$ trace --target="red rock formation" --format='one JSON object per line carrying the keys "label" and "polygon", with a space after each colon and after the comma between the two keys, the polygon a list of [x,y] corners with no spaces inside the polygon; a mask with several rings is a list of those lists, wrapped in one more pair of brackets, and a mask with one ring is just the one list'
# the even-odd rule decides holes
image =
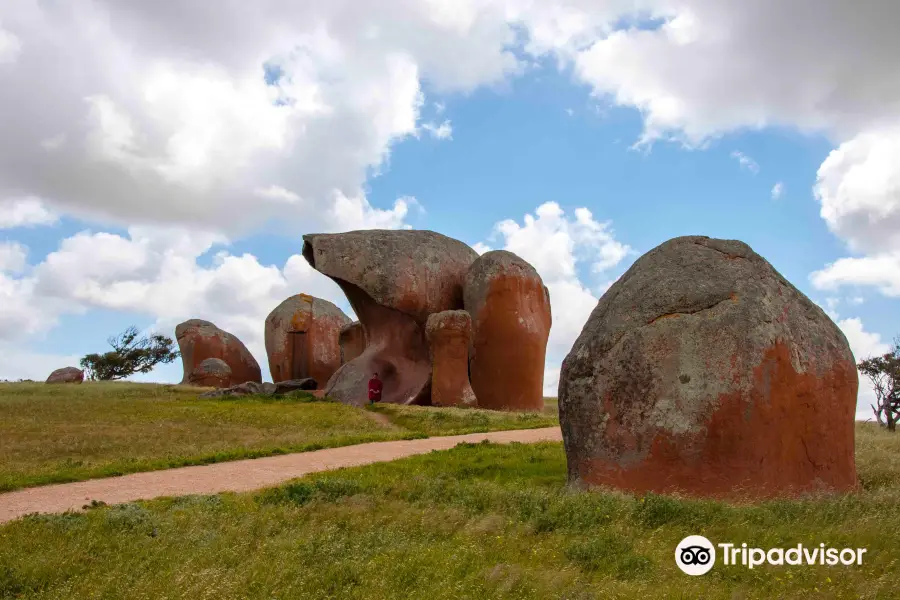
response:
{"label": "red rock formation", "polygon": [[367,383],[373,372],[378,372],[383,382],[382,402],[409,404],[429,404],[431,367],[424,327],[429,315],[437,312],[462,308],[462,286],[467,269],[477,256],[473,250],[459,241],[428,231],[395,231],[371,230],[336,234],[317,234],[304,236],[303,254],[312,267],[335,280],[345,293],[364,330],[366,347],[362,353],[342,366],[326,385],[327,396],[348,404],[364,404],[367,400]]}
{"label": "red rock formation", "polygon": [[582,485],[610,485],[636,492],[674,492],[713,497],[766,498],[822,490],[851,490],[857,485],[854,457],[854,420],[858,383],[855,362],[844,335],[825,313],[744,243],[699,237],[674,238],[640,258],[603,296],[562,366],[559,390],[560,415],[571,483]]}
{"label": "red rock formation", "polygon": [[547,342],[551,325],[551,313],[549,295],[539,276],[532,266],[514,254],[506,251],[492,251],[484,254],[472,265],[466,277],[465,292],[465,307],[472,317],[473,331],[470,353],[470,379],[479,407],[491,409],[539,411],[543,409],[543,378]]}
{"label": "red rock formation", "polygon": [[469,382],[468,369],[468,352],[471,334],[471,317],[465,310],[437,312],[429,317],[426,324],[426,335],[429,343],[432,365],[431,404],[435,406],[475,406],[476,399]]}
{"label": "red rock formation", "polygon": [[353,360],[362,354],[365,349],[365,332],[361,322],[355,321],[341,328],[339,339],[341,356],[341,365]]}
{"label": "red rock formation", "polygon": [[336,306],[330,302],[304,294],[289,297],[271,312],[265,321],[265,343],[271,375],[274,383],[295,379],[312,378],[321,383],[327,382],[341,364],[341,350],[339,340],[341,329],[350,323],[350,319]]}
{"label": "red rock formation", "polygon": [[218,358],[207,358],[200,363],[190,374],[188,382],[191,385],[206,387],[225,388],[229,387],[232,376],[232,371],[226,362]]}
{"label": "red rock formation", "polygon": [[207,358],[217,358],[223,360],[231,370],[231,377],[227,387],[249,381],[261,383],[261,372],[258,363],[246,347],[238,338],[207,321],[196,319],[192,319],[180,324],[176,328],[176,337],[182,357],[184,376],[181,384],[190,383],[191,374]]}
{"label": "red rock formation", "polygon": [[65,383],[82,383],[84,379],[84,373],[82,370],[75,367],[66,367],[64,368],[56,369],[47,378],[46,383],[54,384]]}

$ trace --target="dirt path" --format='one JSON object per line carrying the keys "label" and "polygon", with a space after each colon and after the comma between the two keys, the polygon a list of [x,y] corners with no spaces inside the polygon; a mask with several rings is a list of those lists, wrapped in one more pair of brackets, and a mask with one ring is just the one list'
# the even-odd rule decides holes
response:
{"label": "dirt path", "polygon": [[495,443],[557,441],[561,439],[560,428],[504,431],[403,441],[377,442],[309,452],[133,474],[117,477],[31,488],[0,494],[0,524],[31,513],[54,513],[80,509],[94,500],[112,504],[165,496],[249,491],[271,486],[311,473],[393,460],[436,450],[447,450],[463,442],[476,443],[487,440]]}

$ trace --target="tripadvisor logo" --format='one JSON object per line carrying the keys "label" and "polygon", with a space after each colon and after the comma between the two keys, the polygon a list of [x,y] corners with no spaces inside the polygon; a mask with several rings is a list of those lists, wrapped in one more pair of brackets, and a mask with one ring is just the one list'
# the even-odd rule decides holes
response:
{"label": "tripadvisor logo", "polygon": [[692,535],[683,539],[675,549],[675,559],[677,566],[688,575],[702,575],[710,571],[716,563],[716,546],[720,551],[723,566],[743,566],[751,569],[763,565],[820,565],[835,566],[839,564],[846,566],[862,564],[863,556],[868,550],[863,548],[833,548],[821,543],[817,546],[807,547],[802,544],[789,548],[772,548],[767,550],[751,547],[744,543],[739,546],[732,543],[720,543],[715,545],[703,536]]}

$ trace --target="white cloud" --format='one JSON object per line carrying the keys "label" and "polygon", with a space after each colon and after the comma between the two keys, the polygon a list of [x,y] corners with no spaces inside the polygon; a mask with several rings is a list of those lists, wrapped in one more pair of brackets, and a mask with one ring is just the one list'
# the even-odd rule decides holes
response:
{"label": "white cloud", "polygon": [[[847,338],[857,363],[870,357],[884,354],[890,350],[889,344],[883,342],[879,334],[866,331],[862,322],[859,318],[848,318],[836,322]],[[876,403],[876,396],[870,382],[865,375],[859,372],[859,388],[857,401],[856,418],[861,421],[874,417],[870,407]]]}
{"label": "white cloud", "polygon": [[738,161],[741,169],[746,169],[755,175],[760,171],[758,163],[750,157],[739,151],[736,150],[731,153],[731,157]]}
{"label": "white cloud", "polygon": [[[292,255],[281,267],[261,264],[252,254],[232,255],[222,247],[228,242],[219,235],[186,229],[134,227],[125,235],[83,232],[62,241],[58,250],[50,254],[25,277],[15,278],[0,274],[0,344],[13,344],[50,329],[61,315],[99,309],[132,312],[155,319],[155,328],[171,334],[176,324],[189,318],[208,319],[236,335],[247,344],[262,366],[266,364],[261,325],[269,312],[286,297],[302,292],[325,298],[344,306],[347,302],[337,285],[311,268],[300,255]],[[0,361],[0,373],[8,372],[10,377],[25,377],[10,371],[18,362],[3,357]],[[209,252],[215,252],[211,266],[201,266],[197,260]]]}
{"label": "white cloud", "polygon": [[879,334],[865,331],[862,321],[858,318],[849,318],[836,322],[847,338],[857,362],[875,356],[885,354],[890,350],[890,346],[882,340]]}
{"label": "white cloud", "polygon": [[444,113],[446,109],[446,105],[444,103],[440,102],[435,102],[433,106],[434,106],[434,110],[436,115],[440,115]]}
{"label": "white cloud", "polygon": [[821,290],[836,290],[845,286],[864,286],[875,287],[883,294],[890,297],[900,297],[900,252],[856,258],[842,258],[811,274],[810,279],[814,287]]}
{"label": "white cloud", "polygon": [[421,127],[433,137],[440,140],[452,139],[452,126],[450,120],[445,120],[439,125],[432,123],[425,123]]}
{"label": "white cloud", "polygon": [[[0,155],[0,199],[32,195],[48,199],[65,212],[126,225],[137,223],[191,224],[238,234],[273,220],[318,230],[329,227],[318,218],[345,212],[347,197],[366,208],[364,185],[369,174],[385,166],[392,145],[416,133],[423,99],[422,79],[438,92],[468,91],[518,71],[520,65],[508,46],[515,36],[502,3],[490,1],[390,0],[374,5],[347,2],[297,3],[285,0],[184,6],[172,0],[148,3],[75,0],[70,3],[5,2],[0,7],[6,49],[14,38],[23,48],[16,62],[0,67],[0,129],[5,133]],[[306,202],[261,202],[255,192],[278,188]],[[433,134],[447,139],[451,131],[449,121],[434,125]]]}
{"label": "white cloud", "polygon": [[28,248],[17,242],[0,242],[0,273],[6,272],[11,273],[18,273],[24,270],[27,264]]}
{"label": "white cloud", "polygon": [[0,68],[10,64],[16,62],[21,51],[21,42],[16,36],[0,27]]}
{"label": "white cloud", "polygon": [[476,243],[471,246],[476,252],[477,254],[481,255],[492,250],[492,247],[486,244],[481,242]]}
{"label": "white cloud", "polygon": [[0,200],[0,229],[8,229],[12,228],[55,224],[58,220],[58,216],[46,206],[39,198],[31,197],[10,199],[4,201]]}
{"label": "white cloud", "polygon": [[[545,374],[545,394],[555,396],[560,365],[599,300],[581,280],[578,267],[582,265],[591,277],[595,277],[619,265],[633,250],[615,239],[609,223],[597,222],[587,208],[579,208],[574,211],[574,218],[569,218],[556,202],[548,202],[538,207],[534,215],[526,214],[521,225],[513,220],[506,220],[496,224],[496,232],[502,237],[503,249],[513,252],[533,265],[540,275],[550,294],[553,320],[548,347]],[[478,252],[490,248],[483,244],[477,245]]]}
{"label": "white cloud", "polygon": [[774,201],[780,199],[783,195],[785,190],[783,182],[778,181],[773,187],[771,191],[771,197]]}
{"label": "white cloud", "polygon": [[45,381],[51,372],[59,368],[70,366],[79,368],[80,356],[34,352],[23,348],[17,344],[11,344],[0,341],[0,380],[15,381],[21,379],[30,379],[36,381]]}
{"label": "white cloud", "polygon": [[900,251],[900,164],[895,160],[900,152],[900,125],[893,128],[880,129],[862,133],[833,150],[819,168],[815,193],[821,204],[821,214],[832,231],[847,241],[853,249],[866,252]]}

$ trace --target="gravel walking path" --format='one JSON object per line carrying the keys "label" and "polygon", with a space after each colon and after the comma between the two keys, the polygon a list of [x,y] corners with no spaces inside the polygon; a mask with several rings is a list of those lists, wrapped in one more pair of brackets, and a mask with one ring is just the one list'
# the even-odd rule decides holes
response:
{"label": "gravel walking path", "polygon": [[272,486],[311,473],[388,461],[432,451],[449,449],[461,443],[476,443],[486,440],[496,443],[558,441],[562,439],[559,427],[537,429],[503,431],[412,440],[378,442],[285,455],[163,470],[73,483],[42,486],[0,494],[0,524],[31,513],[55,513],[81,509],[93,501],[115,504],[158,497],[249,491]]}

